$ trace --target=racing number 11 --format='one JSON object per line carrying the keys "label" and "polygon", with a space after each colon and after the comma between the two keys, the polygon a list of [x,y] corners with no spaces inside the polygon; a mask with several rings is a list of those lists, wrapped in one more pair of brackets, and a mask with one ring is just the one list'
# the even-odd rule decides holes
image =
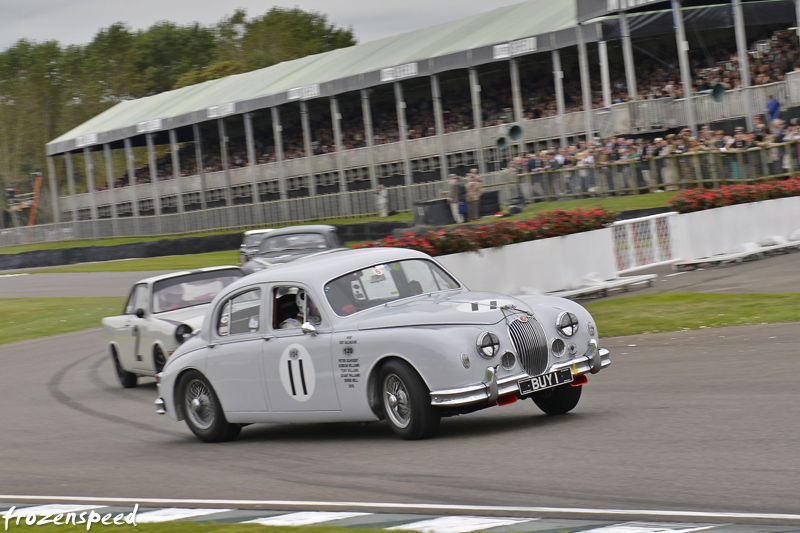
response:
{"label": "racing number 11", "polygon": [[294,363],[296,361],[298,368],[298,373],[301,385],[302,385],[302,392],[304,396],[307,396],[308,394],[302,359],[289,359],[287,362],[289,375],[289,379],[293,396],[297,396],[297,389],[295,383]]}

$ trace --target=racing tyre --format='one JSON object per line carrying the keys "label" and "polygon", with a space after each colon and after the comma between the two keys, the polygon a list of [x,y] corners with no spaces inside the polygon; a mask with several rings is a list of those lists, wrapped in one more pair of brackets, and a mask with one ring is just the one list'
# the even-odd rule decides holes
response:
{"label": "racing tyre", "polygon": [[137,375],[126,371],[122,367],[117,354],[115,350],[112,347],[111,353],[116,373],[119,381],[123,388],[134,388],[137,384]]}
{"label": "racing tyre", "polygon": [[192,370],[186,373],[181,377],[178,388],[178,397],[187,426],[198,438],[206,442],[222,442],[231,440],[237,437],[241,429],[241,426],[227,422],[216,394],[208,381],[200,372]]}
{"label": "racing tyre", "polygon": [[390,361],[383,366],[379,375],[379,383],[383,413],[392,431],[403,439],[412,440],[431,438],[438,430],[440,422],[440,415],[430,403],[430,392],[421,378],[408,364],[398,361]]}
{"label": "racing tyre", "polygon": [[549,415],[560,415],[568,412],[575,408],[579,401],[582,390],[582,386],[574,387],[568,383],[554,388],[544,390],[533,394],[532,397],[533,402],[545,413]]}
{"label": "racing tyre", "polygon": [[162,350],[158,345],[154,349],[153,360],[155,372],[158,373],[162,371],[166,363],[166,358]]}

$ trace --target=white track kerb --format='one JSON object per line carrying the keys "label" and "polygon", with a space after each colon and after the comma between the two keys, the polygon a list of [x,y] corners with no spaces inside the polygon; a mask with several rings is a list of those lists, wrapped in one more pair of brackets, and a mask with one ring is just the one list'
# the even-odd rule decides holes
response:
{"label": "white track kerb", "polygon": [[[378,509],[383,512],[418,512],[422,511],[447,512],[462,514],[485,513],[504,513],[509,514],[525,513],[532,516],[539,515],[566,515],[575,517],[596,516],[639,517],[655,518],[661,520],[690,519],[721,520],[766,520],[800,522],[800,514],[776,513],[754,513],[641,509],[609,509],[518,506],[468,505],[425,503],[336,502],[315,501],[204,499],[132,498],[115,498],[89,497],[10,495],[0,495],[0,502],[81,502],[84,509],[105,505],[118,504],[135,505],[133,516],[140,505],[150,505],[154,507],[185,506],[189,507],[204,506],[217,506],[230,508],[265,507],[314,509],[343,508],[366,510]],[[221,512],[227,509],[216,509]]]}

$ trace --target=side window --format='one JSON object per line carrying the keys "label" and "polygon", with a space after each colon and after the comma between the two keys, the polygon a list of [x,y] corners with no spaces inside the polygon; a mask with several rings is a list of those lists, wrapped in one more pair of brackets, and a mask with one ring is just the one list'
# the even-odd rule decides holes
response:
{"label": "side window", "polygon": [[272,295],[272,302],[273,316],[272,325],[273,329],[289,329],[300,328],[304,322],[308,322],[315,326],[321,324],[321,315],[316,304],[304,288],[290,286],[284,286],[274,288]]}
{"label": "side window", "polygon": [[261,289],[254,289],[239,294],[225,302],[219,312],[216,322],[216,331],[219,336],[227,336],[258,332],[261,327]]}
{"label": "side window", "polygon": [[135,314],[136,310],[140,308],[147,310],[147,289],[146,285],[141,284],[135,286],[130,295],[124,310],[124,314]]}

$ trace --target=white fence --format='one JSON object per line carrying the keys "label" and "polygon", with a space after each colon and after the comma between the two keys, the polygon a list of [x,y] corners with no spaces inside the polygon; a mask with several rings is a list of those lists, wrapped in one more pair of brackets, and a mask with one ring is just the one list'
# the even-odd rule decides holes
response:
{"label": "white fence", "polygon": [[689,261],[733,252],[748,245],[758,246],[761,241],[775,237],[788,240],[800,234],[800,196],[744,204],[684,214],[671,213],[617,222],[608,228],[582,233],[510,245],[502,247],[442,256],[437,259],[473,290],[483,290],[508,294],[543,293],[580,288],[589,279],[609,280],[646,268],[685,260]]}

